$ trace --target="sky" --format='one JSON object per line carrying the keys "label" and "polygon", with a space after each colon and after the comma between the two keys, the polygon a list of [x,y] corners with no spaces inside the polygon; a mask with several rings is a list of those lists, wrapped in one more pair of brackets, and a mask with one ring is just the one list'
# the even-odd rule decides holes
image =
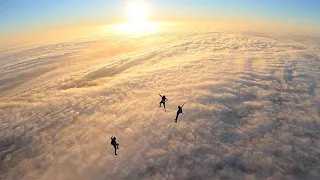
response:
{"label": "sky", "polygon": [[[293,24],[303,26],[318,27],[317,21],[320,17],[320,13],[317,9],[320,5],[320,1],[316,0],[266,0],[196,0],[171,0],[167,1],[159,0],[147,0],[151,14],[151,19],[164,20],[168,21],[172,17],[186,19],[193,17],[201,18],[204,17],[208,19],[215,17],[224,18],[234,20],[242,19],[246,20],[263,21]],[[22,1],[18,0],[0,0],[0,21],[2,25],[0,27],[0,35],[6,35],[55,27],[60,26],[66,26],[81,23],[106,22],[113,22],[123,18],[125,13],[123,7],[126,2],[125,0],[96,0],[92,1],[84,0],[26,0]]]}

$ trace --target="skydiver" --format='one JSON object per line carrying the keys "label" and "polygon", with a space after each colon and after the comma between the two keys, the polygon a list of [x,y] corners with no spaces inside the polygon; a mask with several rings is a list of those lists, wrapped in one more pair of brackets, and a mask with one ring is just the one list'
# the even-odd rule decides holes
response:
{"label": "skydiver", "polygon": [[165,97],[167,96],[163,96],[159,94],[162,99],[160,103],[159,102],[159,106],[160,108],[162,103],[164,107],[165,112],[166,110],[166,108],[165,103],[169,100]]}
{"label": "skydiver", "polygon": [[178,106],[178,110],[176,116],[175,121],[176,123],[179,115],[179,114],[183,114],[183,112],[182,107],[183,107],[185,103],[181,106]]}
{"label": "skydiver", "polygon": [[113,145],[115,151],[115,155],[117,155],[116,151],[117,151],[118,148],[119,150],[119,145],[116,141],[116,137],[112,136],[111,137],[111,145]]}

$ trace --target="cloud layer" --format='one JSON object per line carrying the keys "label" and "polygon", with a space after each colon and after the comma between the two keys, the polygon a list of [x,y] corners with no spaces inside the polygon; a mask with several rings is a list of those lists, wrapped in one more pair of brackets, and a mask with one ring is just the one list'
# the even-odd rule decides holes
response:
{"label": "cloud layer", "polygon": [[[50,45],[28,50],[4,53],[0,55],[0,134],[0,179],[42,179],[46,180],[69,179],[244,179],[317,179],[320,175],[320,125],[319,112],[320,99],[318,86],[320,77],[320,56],[319,47],[313,44],[283,41],[251,34],[231,34],[220,32],[180,32],[176,33],[162,33],[136,39],[130,39],[115,37]],[[116,136],[120,144],[119,156],[114,156],[110,140],[111,135]],[[167,113],[158,107],[160,93],[169,97]],[[185,102],[184,114],[180,116],[177,124],[173,123],[177,107]]]}

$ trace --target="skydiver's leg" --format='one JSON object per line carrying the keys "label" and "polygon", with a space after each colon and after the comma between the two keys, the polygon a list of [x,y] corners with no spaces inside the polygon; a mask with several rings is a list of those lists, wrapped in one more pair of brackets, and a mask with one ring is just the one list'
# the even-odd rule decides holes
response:
{"label": "skydiver's leg", "polygon": [[159,107],[161,107],[162,100],[159,104]]}
{"label": "skydiver's leg", "polygon": [[115,155],[117,155],[116,151],[117,149],[116,145],[114,145]]}
{"label": "skydiver's leg", "polygon": [[175,120],[177,121],[179,114],[178,112],[177,112]]}

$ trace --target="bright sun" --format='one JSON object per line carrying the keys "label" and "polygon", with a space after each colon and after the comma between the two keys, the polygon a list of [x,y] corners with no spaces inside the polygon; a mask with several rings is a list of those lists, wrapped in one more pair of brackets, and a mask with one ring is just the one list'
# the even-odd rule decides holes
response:
{"label": "bright sun", "polygon": [[152,22],[148,22],[148,8],[147,3],[143,0],[127,0],[127,3],[125,7],[127,17],[128,17],[129,22],[127,23],[114,24],[109,26],[107,26],[107,30],[111,30],[113,32],[124,34],[126,34],[136,36],[143,36],[145,35],[157,33],[159,29],[159,23]]}
{"label": "bright sun", "polygon": [[147,5],[142,1],[141,0],[139,1],[135,0],[137,1],[131,1],[128,5],[127,3],[126,12],[128,17],[131,23],[141,24],[142,23],[146,23],[147,21],[148,16],[148,12]]}

